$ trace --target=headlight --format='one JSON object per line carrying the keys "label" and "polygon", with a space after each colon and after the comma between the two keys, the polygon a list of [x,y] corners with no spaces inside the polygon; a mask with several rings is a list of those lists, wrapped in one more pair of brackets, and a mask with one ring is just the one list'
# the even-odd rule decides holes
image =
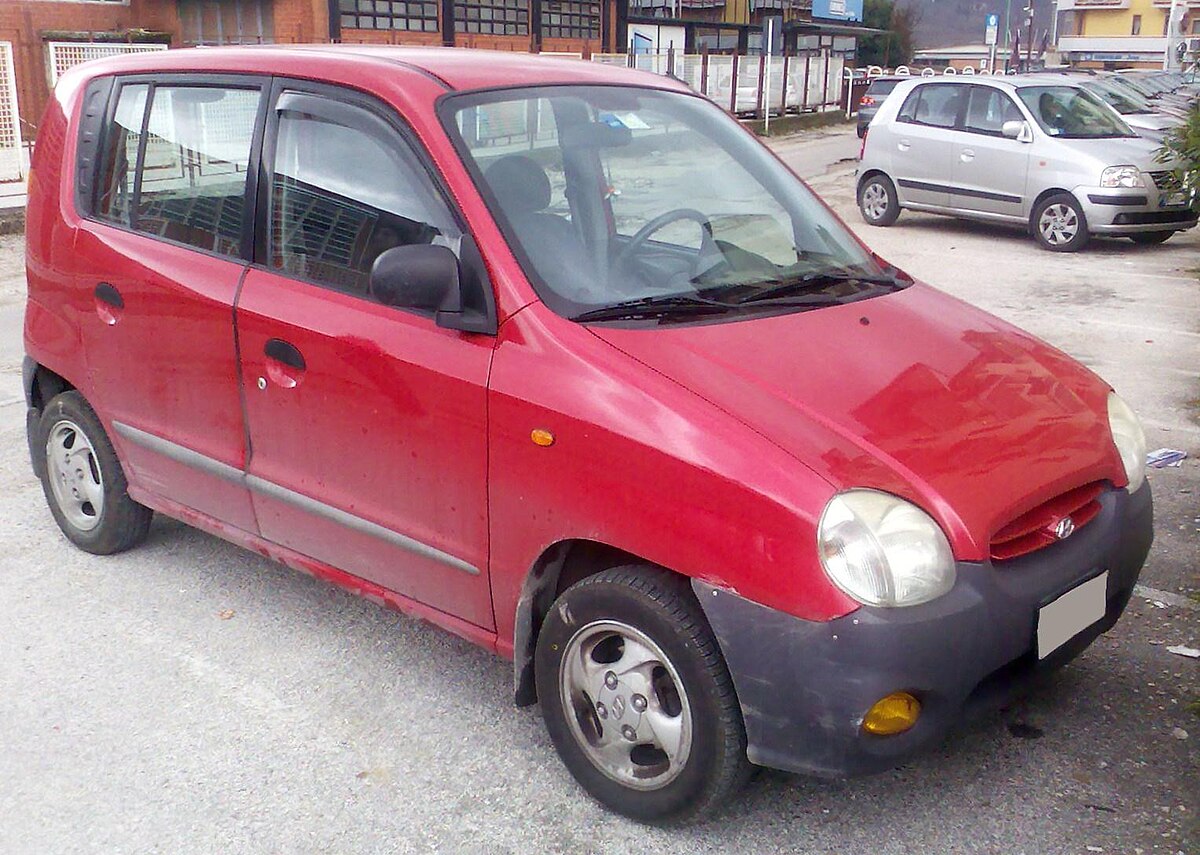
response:
{"label": "headlight", "polygon": [[1100,183],[1101,187],[1124,188],[1140,188],[1146,186],[1141,172],[1137,167],[1129,165],[1108,167],[1103,171]]}
{"label": "headlight", "polygon": [[879,606],[910,606],[933,600],[953,588],[956,576],[954,560],[947,538],[935,521],[918,507],[893,495],[868,489],[855,489],[836,495],[825,507],[818,525],[818,549],[823,568],[832,581],[849,596],[864,604]]}
{"label": "headlight", "polygon": [[1110,393],[1108,399],[1108,413],[1113,440],[1122,461],[1128,481],[1128,492],[1135,492],[1144,481],[1146,470],[1147,443],[1144,430],[1139,419],[1129,406],[1115,393]]}

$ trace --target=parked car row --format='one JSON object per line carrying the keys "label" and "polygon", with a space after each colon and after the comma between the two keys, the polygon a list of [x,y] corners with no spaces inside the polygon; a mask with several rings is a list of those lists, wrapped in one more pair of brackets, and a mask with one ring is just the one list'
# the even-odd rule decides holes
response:
{"label": "parked car row", "polygon": [[[1181,121],[1169,112],[1156,112],[1157,104],[1187,103],[1196,96],[1188,86],[1144,95],[1131,89],[1159,81],[1159,76],[1082,76],[1055,72],[952,80],[919,78],[894,82],[866,128],[857,176],[857,196],[862,217],[872,225],[891,226],[904,209],[1027,226],[1042,246],[1053,251],[1081,250],[1093,235],[1122,236],[1142,244],[1157,244],[1197,224],[1194,193],[1186,192],[1173,171],[1176,164],[1157,160],[1162,131]],[[1135,116],[1144,128],[1139,134],[1126,119]]]}

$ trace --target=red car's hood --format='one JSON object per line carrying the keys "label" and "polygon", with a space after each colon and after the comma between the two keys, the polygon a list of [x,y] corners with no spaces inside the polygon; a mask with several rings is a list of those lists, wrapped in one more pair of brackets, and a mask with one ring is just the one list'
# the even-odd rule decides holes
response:
{"label": "red car's hood", "polygon": [[1107,385],[1083,366],[1039,340],[979,310],[920,283],[900,292],[856,303],[800,313],[715,324],[637,328],[591,327],[595,335],[728,412],[792,454],[837,489],[871,487],[902,495],[922,505],[943,524],[960,560],[985,557],[990,536],[1011,519],[1065,490],[1102,478],[1124,484],[1124,474],[1107,426]]}

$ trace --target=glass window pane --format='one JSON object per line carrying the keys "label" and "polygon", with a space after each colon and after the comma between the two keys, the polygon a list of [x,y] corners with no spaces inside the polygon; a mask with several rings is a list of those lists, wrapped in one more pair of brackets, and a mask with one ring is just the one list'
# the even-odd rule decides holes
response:
{"label": "glass window pane", "polygon": [[245,209],[245,188],[250,149],[260,98],[258,90],[222,89],[211,87],[160,87],[155,90],[150,113],[135,227],[140,230],[195,247],[230,255],[240,253]]}
{"label": "glass window pane", "polygon": [[131,217],[135,170],[148,89],[146,84],[122,86],[112,124],[109,128],[98,182],[100,195],[96,207],[96,214],[103,219],[127,226],[131,225]]}
{"label": "glass window pane", "polygon": [[280,122],[274,175],[272,179],[271,266],[288,274],[369,298],[369,272],[377,256],[387,249],[400,245],[439,243],[458,250],[458,230],[422,168],[402,140],[298,114],[285,114]]}

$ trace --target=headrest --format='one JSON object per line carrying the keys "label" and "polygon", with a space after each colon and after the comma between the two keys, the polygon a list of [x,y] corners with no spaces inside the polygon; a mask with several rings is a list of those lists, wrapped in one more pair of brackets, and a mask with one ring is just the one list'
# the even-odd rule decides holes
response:
{"label": "headrest", "polygon": [[507,155],[489,165],[485,173],[486,180],[504,210],[511,214],[527,214],[541,211],[550,205],[551,197],[551,186],[545,171],[531,158],[521,155]]}

